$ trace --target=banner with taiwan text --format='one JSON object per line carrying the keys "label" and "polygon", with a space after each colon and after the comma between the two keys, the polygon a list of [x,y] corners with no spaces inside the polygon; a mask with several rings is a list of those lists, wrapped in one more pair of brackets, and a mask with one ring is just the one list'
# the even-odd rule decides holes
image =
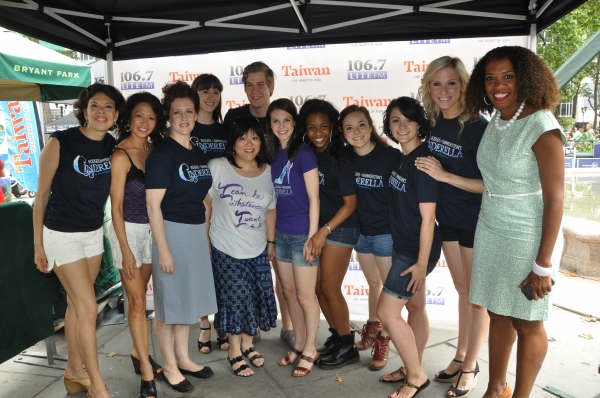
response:
{"label": "banner with taiwan text", "polygon": [[8,167],[10,171],[10,175],[25,189],[32,192],[37,192],[37,185],[39,165],[39,156],[41,150],[37,116],[35,103],[30,101],[0,101],[0,125],[4,126],[6,141],[8,149]]}

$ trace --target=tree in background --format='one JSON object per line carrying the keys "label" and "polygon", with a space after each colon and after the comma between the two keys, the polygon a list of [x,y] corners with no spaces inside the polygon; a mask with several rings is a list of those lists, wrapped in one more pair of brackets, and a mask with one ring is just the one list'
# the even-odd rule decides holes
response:
{"label": "tree in background", "polygon": [[[600,29],[600,21],[597,17],[600,13],[600,0],[589,0],[538,34],[538,40],[537,51],[540,56],[553,70],[557,70],[583,44],[595,33]],[[578,96],[583,96],[588,98],[594,114],[594,126],[597,126],[598,113],[600,109],[598,102],[598,88],[600,73],[600,54],[572,79],[561,91],[563,102],[573,102],[572,117],[575,118],[578,107]],[[583,80],[587,78],[592,79],[594,90],[589,89]]]}

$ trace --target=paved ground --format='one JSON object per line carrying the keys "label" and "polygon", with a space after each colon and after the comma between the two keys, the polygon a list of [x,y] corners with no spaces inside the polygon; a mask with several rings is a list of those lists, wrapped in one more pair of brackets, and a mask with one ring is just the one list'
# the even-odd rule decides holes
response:
{"label": "paved ground", "polygon": [[[250,378],[235,377],[226,361],[226,352],[217,350],[207,355],[199,354],[194,347],[199,330],[197,325],[192,328],[190,344],[193,359],[212,368],[216,374],[209,380],[190,379],[195,388],[185,395],[172,391],[161,381],[157,382],[160,397],[233,397],[256,396],[281,397],[386,397],[395,387],[378,381],[380,376],[399,367],[401,362],[396,352],[392,351],[387,369],[376,372],[369,371],[370,351],[361,352],[361,362],[336,371],[326,371],[317,368],[305,378],[291,378],[292,367],[279,367],[276,362],[287,350],[283,342],[279,340],[279,328],[262,334],[263,340],[255,346],[266,358],[266,365]],[[600,322],[584,322],[581,315],[555,306],[551,320],[546,324],[551,340],[548,354],[531,397],[554,397],[542,388],[549,386],[564,393],[562,397],[600,398],[600,376],[597,369],[600,364]],[[129,332],[126,324],[98,327],[99,360],[102,373],[113,397],[137,397],[140,377],[134,374],[129,355],[131,342]],[[0,397],[19,397],[55,398],[68,396],[64,388],[61,369],[19,363],[21,355],[0,365]],[[561,274],[558,279],[555,302],[562,307],[600,316],[600,282]],[[444,368],[453,355],[457,334],[457,325],[453,322],[432,321],[430,336],[424,357],[424,368],[431,378],[436,371]],[[485,346],[478,359],[481,370],[477,388],[469,396],[481,397],[488,380],[488,352]],[[443,397],[449,385],[433,382],[419,397]],[[59,332],[56,336],[59,355],[66,353],[63,335]],[[514,350],[509,371],[509,382],[514,384],[515,356]],[[323,343],[327,332],[326,322],[322,320],[318,341]],[[151,344],[151,353],[157,360],[161,357],[154,337]],[[45,351],[44,343],[39,343],[30,350]],[[33,360],[40,365],[48,364],[44,359]],[[361,325],[365,319],[352,319],[356,324]],[[64,368],[64,363],[58,361],[56,366]],[[86,397],[82,392],[74,397]],[[109,358],[108,353],[117,353]]]}

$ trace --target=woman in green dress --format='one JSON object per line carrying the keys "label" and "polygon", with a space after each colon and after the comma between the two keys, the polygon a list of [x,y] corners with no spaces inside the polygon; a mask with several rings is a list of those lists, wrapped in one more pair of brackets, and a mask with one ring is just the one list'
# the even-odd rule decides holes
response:
{"label": "woman in green dress", "polygon": [[[473,303],[487,308],[490,315],[490,380],[484,397],[510,397],[512,391],[505,381],[510,353],[515,340],[518,335],[516,386],[512,397],[528,397],[547,352],[547,336],[542,322],[547,319],[550,306],[549,293],[552,289],[552,273],[558,266],[558,260],[551,258],[560,228],[563,209],[564,171],[564,154],[559,124],[551,113],[560,101],[558,86],[551,70],[538,56],[523,47],[498,47],[487,53],[474,68],[466,93],[466,110],[470,115],[497,110],[486,129],[478,150],[477,161],[484,183],[484,194],[475,236],[472,277],[469,300]],[[527,285],[533,300],[528,300],[520,289]]]}

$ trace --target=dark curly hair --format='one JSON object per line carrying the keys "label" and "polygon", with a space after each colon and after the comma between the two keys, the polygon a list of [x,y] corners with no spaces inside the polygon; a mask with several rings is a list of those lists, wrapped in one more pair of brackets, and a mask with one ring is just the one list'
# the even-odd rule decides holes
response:
{"label": "dark curly hair", "polygon": [[161,100],[167,119],[169,116],[170,110],[172,103],[175,99],[182,98],[188,98],[193,102],[195,111],[197,114],[199,111],[199,97],[196,91],[195,91],[185,82],[179,80],[175,82],[170,82],[165,84],[162,89],[163,97]]}
{"label": "dark curly hair", "polygon": [[339,121],[341,130],[343,135],[343,122],[346,117],[351,114],[355,112],[360,112],[366,119],[368,123],[372,130],[370,137],[370,141],[371,141],[375,144],[379,144],[387,147],[389,145],[384,138],[381,137],[376,130],[373,121],[367,108],[361,106],[355,105],[351,105],[342,110]]}
{"label": "dark curly hair", "polygon": [[119,124],[117,134],[117,143],[119,143],[130,136],[131,132],[130,124],[132,113],[136,106],[142,103],[146,103],[150,105],[156,116],[156,124],[154,129],[148,137],[152,146],[155,147],[160,143],[166,134],[167,126],[167,119],[160,101],[156,96],[148,92],[141,92],[131,95],[127,100],[124,114]]}
{"label": "dark curly hair", "polygon": [[485,69],[492,60],[509,59],[515,71],[518,97],[538,110],[545,109],[552,111],[559,105],[561,97],[556,79],[552,71],[541,58],[531,51],[525,48],[517,46],[505,46],[493,49],[480,59],[474,68],[466,91],[465,110],[471,117],[478,117],[480,112],[491,114],[494,109],[493,105],[487,105],[483,100],[487,95],[485,89]]}
{"label": "dark curly hair", "polygon": [[[202,74],[197,76],[192,83],[191,87],[194,91],[198,92],[215,88],[222,94],[223,86],[219,79],[215,76],[211,74]],[[223,119],[221,111],[222,105],[222,97],[220,96],[218,105],[216,107],[213,111],[212,115],[213,121],[221,124],[223,123]]]}
{"label": "dark curly hair", "polygon": [[[332,132],[330,142],[328,146],[328,153],[335,158],[337,163],[341,166],[343,164],[343,160],[340,156],[339,151],[344,145],[344,139],[339,122],[339,113],[335,107],[330,102],[320,99],[310,99],[304,103],[300,110],[298,118],[298,129],[299,133],[303,134],[307,132],[306,127],[306,123],[309,116],[319,113],[327,116],[332,126]],[[314,148],[314,146],[310,141],[308,145]]]}
{"label": "dark curly hair", "polygon": [[118,124],[121,120],[125,112],[125,99],[119,90],[112,86],[99,83],[94,83],[81,92],[73,105],[74,109],[74,113],[81,126],[85,126],[86,120],[83,112],[87,107],[90,99],[98,93],[103,93],[115,102],[115,110],[119,112],[117,122]]}
{"label": "dark curly hair", "polygon": [[391,113],[395,108],[399,109],[403,116],[417,123],[418,125],[418,136],[421,141],[426,138],[430,131],[430,120],[427,118],[424,107],[415,99],[404,96],[396,99],[392,100],[386,109],[383,118],[383,133],[394,142],[398,143],[391,131],[389,126]]}
{"label": "dark curly hair", "polygon": [[[266,154],[269,162],[273,163],[275,159],[277,152],[281,147],[281,144],[279,140],[272,130],[271,125],[271,113],[276,110],[282,110],[290,114],[294,122],[298,120],[297,113],[297,108],[291,100],[287,98],[281,98],[272,102],[269,107],[266,114],[267,120],[266,149],[267,148]],[[294,161],[302,142],[302,136],[299,132],[297,125],[295,125],[287,146],[288,158],[289,161]]]}
{"label": "dark curly hair", "polygon": [[232,166],[239,168],[235,160],[235,145],[239,139],[253,131],[260,140],[260,149],[255,159],[258,167],[260,168],[266,159],[265,155],[266,149],[264,135],[257,119],[253,117],[238,117],[235,121],[230,131],[224,155]]}

